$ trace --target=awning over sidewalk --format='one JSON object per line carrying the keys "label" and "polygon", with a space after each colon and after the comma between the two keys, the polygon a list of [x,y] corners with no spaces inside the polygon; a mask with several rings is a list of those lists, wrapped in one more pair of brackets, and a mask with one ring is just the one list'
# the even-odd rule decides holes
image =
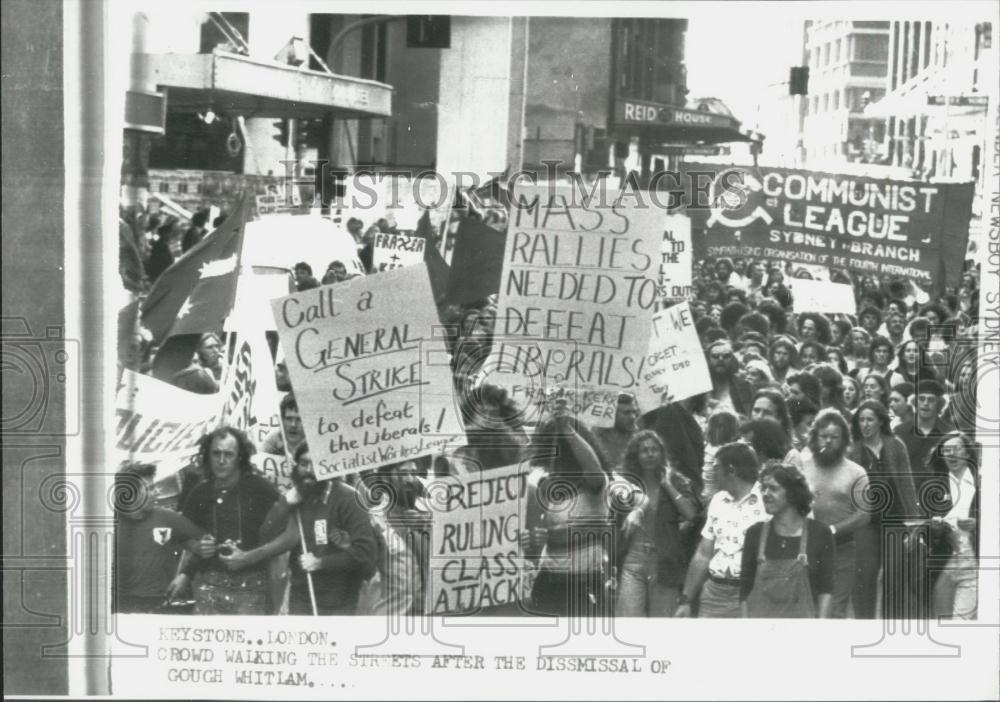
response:
{"label": "awning over sidewalk", "polygon": [[746,142],[754,140],[750,133],[740,129],[740,122],[732,116],[700,109],[696,110],[629,98],[618,98],[615,102],[613,120],[615,133],[645,136],[660,143],[681,142],[712,144],[732,142]]}
{"label": "awning over sidewalk", "polygon": [[931,66],[888,93],[881,99],[866,106],[864,110],[864,117],[886,118],[891,117],[906,118],[919,115],[941,115],[958,116],[986,113],[985,96],[962,95],[952,76],[943,69]]}
{"label": "awning over sidewalk", "polygon": [[392,86],[374,81],[301,69],[290,65],[252,59],[242,55],[226,53],[207,54],[143,54],[138,56],[146,76],[160,88],[167,88],[169,110],[196,113],[210,108],[215,111],[252,117],[297,118],[321,117],[331,112],[345,118],[386,117],[391,115]]}

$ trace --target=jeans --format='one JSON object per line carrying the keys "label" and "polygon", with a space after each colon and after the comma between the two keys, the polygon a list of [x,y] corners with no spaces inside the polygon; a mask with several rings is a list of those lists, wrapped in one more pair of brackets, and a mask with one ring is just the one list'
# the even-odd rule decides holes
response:
{"label": "jeans", "polygon": [[740,603],[740,584],[727,584],[719,583],[709,579],[705,583],[700,593],[698,618],[741,618]]}
{"label": "jeans", "polygon": [[852,540],[842,543],[838,543],[836,548],[834,589],[831,610],[831,618],[847,618],[848,605],[854,589],[857,569],[856,547],[853,538]]}
{"label": "jeans", "polygon": [[977,615],[978,583],[977,561],[973,555],[957,554],[950,558],[934,587],[934,616],[962,620],[975,620]]}
{"label": "jeans", "polygon": [[618,587],[615,611],[616,617],[672,617],[677,609],[681,586],[658,582],[656,556],[655,548],[647,540],[636,540],[630,547],[623,564]]}

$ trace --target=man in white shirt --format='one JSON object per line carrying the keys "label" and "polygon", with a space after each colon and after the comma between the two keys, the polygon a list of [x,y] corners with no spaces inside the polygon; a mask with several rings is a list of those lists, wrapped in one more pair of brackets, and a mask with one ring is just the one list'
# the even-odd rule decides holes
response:
{"label": "man in white shirt", "polygon": [[698,617],[703,618],[740,618],[740,579],[743,547],[746,531],[753,524],[766,518],[757,478],[761,462],[754,451],[747,443],[735,442],[719,447],[715,459],[715,468],[722,490],[715,495],[709,505],[706,522],[697,552],[689,565],[676,616],[681,617],[691,616],[691,603],[696,597],[699,601]]}

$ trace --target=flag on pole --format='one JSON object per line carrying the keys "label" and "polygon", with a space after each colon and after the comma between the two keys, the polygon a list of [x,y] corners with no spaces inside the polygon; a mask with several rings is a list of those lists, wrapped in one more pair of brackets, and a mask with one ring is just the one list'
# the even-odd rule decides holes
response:
{"label": "flag on pole", "polygon": [[434,235],[434,229],[430,220],[429,210],[425,209],[418,223],[415,235],[425,239],[424,260],[427,265],[428,273],[435,302],[440,304],[447,292],[450,270],[448,265],[443,259]]}
{"label": "flag on pole", "polygon": [[464,217],[458,228],[448,284],[447,301],[452,304],[462,304],[475,302],[499,292],[506,238],[505,234],[474,218]]}
{"label": "flag on pole", "polygon": [[161,344],[171,336],[221,330],[234,304],[246,223],[251,219],[253,198],[247,192],[238,207],[224,222],[167,269],[157,280],[142,306],[142,323],[152,334],[154,343]]}

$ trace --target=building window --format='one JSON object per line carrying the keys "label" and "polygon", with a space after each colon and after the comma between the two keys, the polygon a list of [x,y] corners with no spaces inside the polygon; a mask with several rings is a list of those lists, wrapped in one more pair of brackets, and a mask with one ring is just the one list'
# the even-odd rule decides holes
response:
{"label": "building window", "polygon": [[170,186],[169,182],[160,182],[158,188],[158,192],[163,193],[170,193]]}
{"label": "building window", "polygon": [[833,91],[833,104],[832,109],[836,111],[840,106],[840,91]]}
{"label": "building window", "polygon": [[830,95],[827,93],[823,95],[822,102],[822,109],[824,113],[829,112],[830,106],[829,101]]}
{"label": "building window", "polygon": [[883,62],[888,59],[888,36],[882,35],[855,35],[853,43],[853,53],[852,60],[857,61],[864,61]]}

